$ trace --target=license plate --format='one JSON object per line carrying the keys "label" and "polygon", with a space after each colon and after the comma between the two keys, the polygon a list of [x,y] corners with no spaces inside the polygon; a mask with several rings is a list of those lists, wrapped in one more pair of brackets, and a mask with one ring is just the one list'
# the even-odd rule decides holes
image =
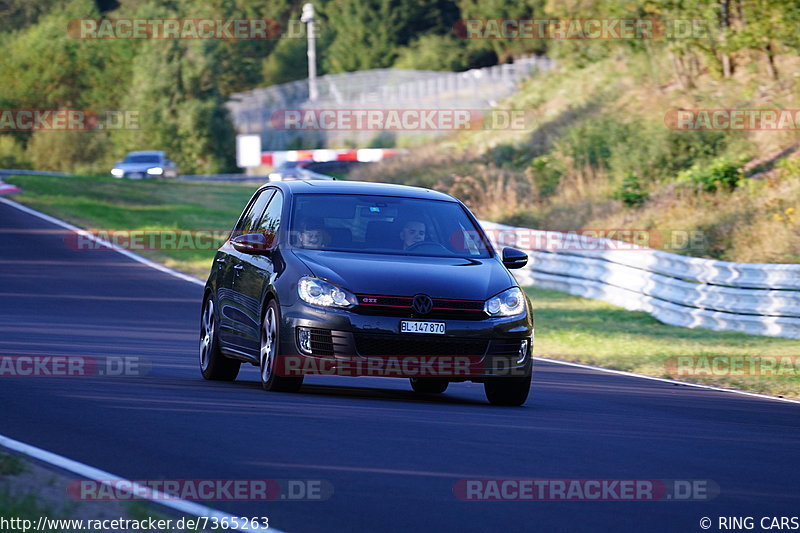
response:
{"label": "license plate", "polygon": [[413,321],[404,320],[400,322],[400,333],[415,333],[438,334],[445,334],[446,329],[445,327],[445,323],[441,322]]}

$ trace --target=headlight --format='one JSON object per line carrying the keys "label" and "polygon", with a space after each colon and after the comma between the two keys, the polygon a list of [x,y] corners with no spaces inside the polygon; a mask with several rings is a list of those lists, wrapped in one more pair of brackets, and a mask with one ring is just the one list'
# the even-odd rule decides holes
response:
{"label": "headlight", "polygon": [[120,178],[124,176],[124,171],[121,169],[117,168],[113,168],[111,171],[112,176],[119,178]]}
{"label": "headlight", "polygon": [[160,167],[155,167],[147,169],[146,173],[149,175],[160,175],[163,173],[163,169]]}
{"label": "headlight", "polygon": [[355,306],[357,302],[355,295],[344,289],[321,279],[307,276],[301,278],[298,283],[298,293],[301,299],[306,302],[318,306],[340,308],[347,308]]}
{"label": "headlight", "polygon": [[520,314],[525,311],[525,302],[523,293],[518,287],[514,287],[503,292],[485,302],[484,311],[491,316],[512,316]]}

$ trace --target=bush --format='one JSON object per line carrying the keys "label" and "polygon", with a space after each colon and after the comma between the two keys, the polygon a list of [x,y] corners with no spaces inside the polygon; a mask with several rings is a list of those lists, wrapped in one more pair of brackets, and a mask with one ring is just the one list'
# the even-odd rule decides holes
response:
{"label": "bush", "polygon": [[31,169],[30,161],[25,156],[24,148],[15,138],[9,135],[0,135],[0,168],[7,169]]}
{"label": "bush", "polygon": [[781,177],[792,178],[800,178],[800,158],[782,158],[776,165],[778,173]]}
{"label": "bush", "polygon": [[535,185],[540,196],[549,196],[555,193],[557,189],[564,171],[560,166],[552,157],[546,156],[539,156],[533,160],[525,172],[526,178],[536,184]]}
{"label": "bush", "polygon": [[627,207],[640,207],[648,200],[649,196],[644,190],[637,175],[630,172],[624,177],[620,186],[614,194],[614,198],[621,201]]}
{"label": "bush", "polygon": [[430,34],[422,36],[411,42],[409,46],[399,50],[398,57],[394,64],[394,68],[446,71],[460,71],[469,68],[469,57],[464,50],[463,43],[449,35],[440,35]]}
{"label": "bush", "polygon": [[109,144],[107,134],[100,132],[43,131],[35,131],[28,145],[27,155],[35,170],[81,173],[108,173],[114,160],[109,158]]}
{"label": "bush", "polygon": [[680,173],[677,179],[678,183],[690,184],[705,192],[728,191],[732,191],[741,184],[744,178],[744,174],[742,168],[745,162],[743,159],[739,158],[733,160],[723,157],[714,160],[708,165],[695,164],[691,168]]}

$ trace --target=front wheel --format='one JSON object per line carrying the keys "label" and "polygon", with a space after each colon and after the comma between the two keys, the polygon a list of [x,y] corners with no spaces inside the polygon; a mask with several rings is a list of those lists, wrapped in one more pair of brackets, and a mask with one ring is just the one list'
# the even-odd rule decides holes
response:
{"label": "front wheel", "polygon": [[241,362],[224,356],[220,351],[218,336],[218,325],[213,295],[209,295],[204,303],[201,318],[199,352],[201,373],[206,380],[234,381],[240,369]]}
{"label": "front wheel", "polygon": [[410,379],[410,383],[414,391],[419,393],[438,394],[445,392],[448,387],[449,383],[446,379],[426,378],[420,378],[412,377]]}
{"label": "front wheel", "polygon": [[278,358],[280,341],[279,334],[279,307],[275,300],[271,300],[267,307],[262,324],[260,346],[260,373],[262,388],[267,391],[290,392],[297,392],[303,384],[303,377],[288,377],[278,375]]}
{"label": "front wheel", "polygon": [[530,391],[531,381],[531,375],[525,377],[503,378],[496,379],[484,382],[485,394],[490,404],[501,406],[521,406],[527,399]]}

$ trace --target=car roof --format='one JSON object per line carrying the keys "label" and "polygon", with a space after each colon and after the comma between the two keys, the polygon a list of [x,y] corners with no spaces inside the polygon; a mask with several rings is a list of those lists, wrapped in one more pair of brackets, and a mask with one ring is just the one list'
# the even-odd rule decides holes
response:
{"label": "car roof", "polygon": [[133,151],[128,153],[127,155],[152,155],[163,156],[165,152],[164,151],[150,150],[145,150],[143,151]]}
{"label": "car roof", "polygon": [[375,195],[396,196],[412,198],[441,200],[454,202],[458,200],[448,194],[424,188],[404,185],[360,181],[324,180],[298,180],[296,181],[272,182],[264,185],[274,186],[295,194],[354,194]]}

